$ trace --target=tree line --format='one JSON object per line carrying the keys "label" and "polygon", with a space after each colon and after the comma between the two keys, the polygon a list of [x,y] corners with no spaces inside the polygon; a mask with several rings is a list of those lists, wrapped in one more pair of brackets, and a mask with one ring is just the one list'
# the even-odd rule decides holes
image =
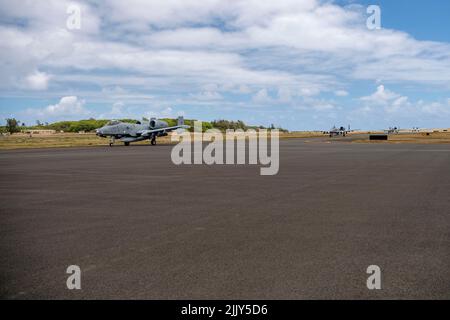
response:
{"label": "tree line", "polygon": [[[0,132],[5,133],[7,132],[11,134],[28,130],[54,130],[58,132],[68,132],[72,133],[79,132],[92,132],[101,127],[107,124],[110,120],[99,120],[91,118],[91,119],[75,121],[62,121],[49,124],[50,123],[42,123],[38,120],[35,126],[28,126],[13,118],[7,118],[5,126],[0,127]],[[202,130],[205,131],[214,128],[224,131],[230,129],[236,130],[239,129],[245,130],[250,129],[276,129],[273,124],[267,128],[263,126],[249,126],[240,120],[235,121],[223,120],[215,120],[211,122],[205,121],[202,122]],[[177,119],[165,118],[160,120],[162,120],[167,122],[169,126],[175,126],[177,123]],[[186,119],[185,124],[190,126],[192,132],[195,120]],[[132,123],[137,123],[139,120],[131,119],[120,119],[120,121]],[[149,121],[144,117],[142,121]],[[277,128],[283,131],[287,131],[281,128]]]}

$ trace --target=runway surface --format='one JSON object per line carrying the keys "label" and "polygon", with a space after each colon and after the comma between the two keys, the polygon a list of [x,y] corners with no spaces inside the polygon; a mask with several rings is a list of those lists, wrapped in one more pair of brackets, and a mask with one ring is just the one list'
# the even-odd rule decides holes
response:
{"label": "runway surface", "polygon": [[[450,299],[450,149],[449,145],[403,145],[328,143],[306,143],[302,140],[282,140],[280,144],[280,170],[277,176],[259,176],[259,166],[175,166],[170,159],[171,146],[134,146],[130,147],[13,151],[0,151],[0,238],[0,297],[12,299],[42,298],[47,299],[279,299]],[[368,265],[378,265],[382,272],[382,290],[369,291],[366,286]],[[82,290],[69,291],[66,287],[68,265],[80,265]]]}

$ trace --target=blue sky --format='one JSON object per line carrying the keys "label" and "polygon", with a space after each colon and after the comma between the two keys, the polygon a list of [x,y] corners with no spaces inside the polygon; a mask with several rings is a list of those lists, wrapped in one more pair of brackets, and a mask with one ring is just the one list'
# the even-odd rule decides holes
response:
{"label": "blue sky", "polygon": [[[28,124],[93,117],[97,118],[184,117],[207,120],[223,118],[241,120],[251,124],[268,125],[272,123],[293,130],[327,129],[334,125],[350,125],[354,128],[379,129],[391,126],[408,127],[450,127],[450,20],[447,16],[450,11],[450,2],[445,0],[417,1],[394,0],[366,1],[279,0],[266,3],[254,0],[223,1],[219,0],[149,1],[134,0],[80,1],[32,1],[23,7],[18,2],[0,0],[0,69],[0,124],[8,117],[14,117]],[[368,5],[377,4],[381,9],[381,30],[369,30],[366,25]],[[80,10],[80,29],[72,29],[67,26],[67,20],[74,17],[66,12],[72,3]]]}
{"label": "blue sky", "polygon": [[389,0],[377,1],[366,0],[358,2],[364,5],[377,4],[382,8],[383,27],[403,31],[408,33],[415,38],[419,40],[430,40],[435,41],[450,42],[450,24],[448,14],[450,11],[450,2],[445,0],[418,1],[404,0]]}

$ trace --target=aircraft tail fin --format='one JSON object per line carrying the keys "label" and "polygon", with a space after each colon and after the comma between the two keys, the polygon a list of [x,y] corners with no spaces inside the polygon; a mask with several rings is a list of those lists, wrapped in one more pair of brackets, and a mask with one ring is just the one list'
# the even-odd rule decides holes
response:
{"label": "aircraft tail fin", "polygon": [[185,117],[181,116],[179,118],[178,116],[178,121],[177,125],[179,126],[183,126],[184,124],[184,118]]}

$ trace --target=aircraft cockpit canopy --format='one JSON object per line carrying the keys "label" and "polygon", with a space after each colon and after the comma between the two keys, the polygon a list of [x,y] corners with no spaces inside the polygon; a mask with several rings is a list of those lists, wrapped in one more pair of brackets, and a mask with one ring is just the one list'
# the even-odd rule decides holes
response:
{"label": "aircraft cockpit canopy", "polygon": [[120,121],[116,120],[112,120],[108,122],[107,125],[107,126],[111,126],[116,125],[120,123]]}

